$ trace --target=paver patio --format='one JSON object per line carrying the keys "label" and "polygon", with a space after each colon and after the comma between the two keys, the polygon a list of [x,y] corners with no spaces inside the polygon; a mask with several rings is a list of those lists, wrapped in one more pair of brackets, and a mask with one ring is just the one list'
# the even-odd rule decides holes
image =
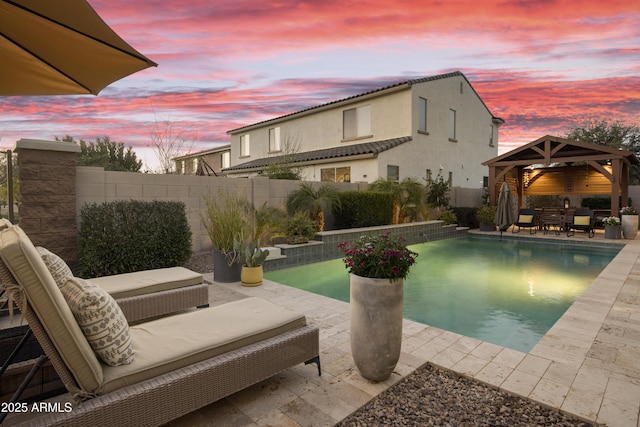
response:
{"label": "paver patio", "polygon": [[[640,235],[634,240],[614,241],[627,244],[619,254],[602,272],[582,295],[529,353],[524,353],[407,320],[404,324],[402,355],[394,374],[384,383],[371,383],[361,378],[350,355],[349,330],[349,307],[347,303],[268,281],[256,288],[241,287],[238,283],[227,284],[213,283],[210,289],[211,305],[248,296],[258,296],[306,314],[309,321],[321,328],[320,343],[323,372],[320,378],[313,367],[298,366],[173,422],[171,426],[213,425],[246,426],[331,426],[427,361],[585,419],[613,426],[639,426],[640,380]],[[603,243],[604,239],[601,229],[593,240],[580,233],[572,237],[539,234],[520,238],[551,239]]]}
{"label": "paver patio", "polygon": [[[625,247],[529,353],[524,353],[407,320],[404,321],[402,353],[395,372],[384,383],[372,383],[361,378],[351,358],[349,338],[349,304],[265,280],[264,285],[253,288],[243,287],[238,283],[211,283],[210,288],[210,304],[214,305],[249,296],[258,296],[305,314],[309,322],[319,326],[321,357],[323,372],[319,378],[315,366],[300,365],[172,422],[168,426],[332,426],[426,362],[432,363],[585,419],[606,424],[611,427],[639,427],[640,391],[640,235],[634,240],[621,240],[614,243],[626,243]],[[600,229],[594,239],[588,239],[585,234],[579,233],[572,237],[523,233],[518,238],[605,243]],[[213,282],[212,273],[204,277]]]}

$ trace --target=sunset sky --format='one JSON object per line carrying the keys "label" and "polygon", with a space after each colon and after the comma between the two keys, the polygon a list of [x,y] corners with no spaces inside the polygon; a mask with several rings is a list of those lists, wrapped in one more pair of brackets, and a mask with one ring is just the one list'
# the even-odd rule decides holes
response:
{"label": "sunset sky", "polygon": [[331,1],[164,0],[88,0],[101,17],[128,43],[160,65],[115,82],[96,96],[0,97],[0,148],[11,149],[19,138],[52,139],[66,135],[89,140],[105,135],[131,146],[149,170],[158,166],[149,146],[155,121],[172,123],[174,130],[183,132],[195,152],[229,141],[228,130],[414,78],[445,73],[456,70],[463,72],[494,115],[506,120],[500,130],[498,152],[502,153],[547,134],[563,135],[570,126],[578,125],[590,118],[617,120],[640,125],[640,0],[579,1],[571,0],[509,1],[456,0],[448,1]]}

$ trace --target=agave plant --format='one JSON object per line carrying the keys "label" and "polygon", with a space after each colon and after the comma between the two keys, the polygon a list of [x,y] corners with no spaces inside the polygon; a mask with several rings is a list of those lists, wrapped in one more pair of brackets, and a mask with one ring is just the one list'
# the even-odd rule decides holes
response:
{"label": "agave plant", "polygon": [[234,240],[234,248],[239,254],[240,263],[245,266],[250,267],[256,267],[262,265],[266,259],[269,253],[269,250],[260,248],[258,242],[250,241],[246,242],[242,241]]}

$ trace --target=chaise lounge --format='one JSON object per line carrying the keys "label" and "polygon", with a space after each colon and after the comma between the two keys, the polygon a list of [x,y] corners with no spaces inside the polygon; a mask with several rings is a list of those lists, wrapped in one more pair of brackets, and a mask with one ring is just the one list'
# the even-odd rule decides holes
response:
{"label": "chaise lounge", "polygon": [[[78,309],[98,291],[100,296],[99,301],[108,300],[108,294],[96,286],[74,277],[59,287],[36,249],[19,226],[6,226],[0,232],[0,276],[22,311],[29,325],[68,391],[69,411],[52,412],[32,420],[11,419],[12,424],[23,421],[28,425],[69,426],[109,426],[113,425],[146,426],[160,425],[198,409],[299,363],[316,363],[320,372],[318,328],[307,324],[305,316],[258,298],[247,298],[218,306],[174,315],[119,329],[117,336],[99,337],[92,336],[93,331],[83,321],[90,316]],[[116,309],[112,314],[118,327],[127,323]],[[116,345],[105,352],[100,346],[105,340]],[[109,326],[107,332],[112,333],[114,328]]]}

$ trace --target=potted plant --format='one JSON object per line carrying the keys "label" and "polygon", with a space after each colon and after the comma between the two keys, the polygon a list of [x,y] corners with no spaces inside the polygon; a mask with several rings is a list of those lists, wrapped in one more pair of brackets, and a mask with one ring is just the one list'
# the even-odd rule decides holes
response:
{"label": "potted plant", "polygon": [[205,227],[213,246],[213,267],[214,281],[226,283],[240,281],[241,269],[239,254],[234,248],[234,240],[249,234],[249,223],[248,218],[249,204],[247,200],[231,192],[219,191],[216,196],[204,197],[206,207],[205,211],[200,213],[201,220]]}
{"label": "potted plant", "polygon": [[288,244],[295,244],[306,243],[315,236],[315,230],[313,226],[313,222],[306,211],[297,211],[296,213],[288,217],[285,221],[285,233]]}
{"label": "potted plant", "polygon": [[605,228],[605,239],[621,239],[621,223],[620,218],[613,216],[603,218],[603,224]]}
{"label": "potted plant", "polygon": [[270,252],[266,249],[261,249],[259,245],[259,241],[247,240],[249,241],[242,240],[234,242],[234,249],[238,252],[240,264],[242,265],[241,274],[241,281],[243,286],[258,286],[262,284],[263,278],[263,264]]}
{"label": "potted plant", "polygon": [[350,274],[350,325],[351,349],[354,360],[362,376],[370,381],[382,381],[389,377],[398,362],[401,348],[403,313],[403,285],[410,268],[415,262],[417,254],[406,247],[404,239],[386,232],[381,235],[363,235],[355,243],[344,242],[337,246],[345,253],[344,263]]}
{"label": "potted plant", "polygon": [[622,228],[622,233],[625,239],[635,239],[638,232],[638,213],[637,209],[631,206],[627,206],[620,209]]}
{"label": "potted plant", "polygon": [[495,231],[495,226],[494,222],[496,214],[496,207],[492,206],[485,205],[478,209],[476,215],[480,227],[480,231]]}

